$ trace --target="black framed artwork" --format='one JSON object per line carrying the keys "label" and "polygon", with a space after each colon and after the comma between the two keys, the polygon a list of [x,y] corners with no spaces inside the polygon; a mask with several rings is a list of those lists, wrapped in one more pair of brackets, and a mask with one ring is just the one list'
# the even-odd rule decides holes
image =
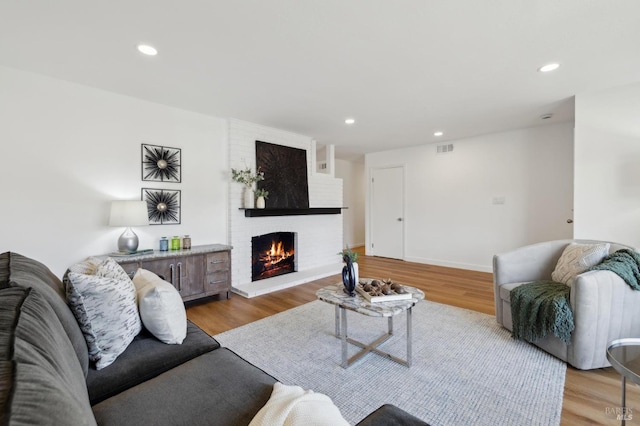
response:
{"label": "black framed artwork", "polygon": [[142,181],[172,182],[181,183],[181,149],[147,144],[142,144]]}
{"label": "black framed artwork", "polygon": [[264,180],[257,183],[257,188],[269,190],[269,196],[266,201],[266,208],[309,208],[309,202],[306,149],[302,149],[260,141],[256,141],[256,162],[257,170],[264,172]]}
{"label": "black framed artwork", "polygon": [[181,224],[181,190],[173,190],[149,188],[142,188],[142,200],[147,203],[148,216],[150,225]]}

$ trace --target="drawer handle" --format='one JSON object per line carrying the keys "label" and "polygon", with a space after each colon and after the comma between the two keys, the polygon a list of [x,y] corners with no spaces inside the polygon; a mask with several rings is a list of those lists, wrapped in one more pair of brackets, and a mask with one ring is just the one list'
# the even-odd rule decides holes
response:
{"label": "drawer handle", "polygon": [[211,285],[221,283],[225,283],[228,281],[225,279],[221,280],[215,281],[210,281],[209,284]]}
{"label": "drawer handle", "polygon": [[213,264],[226,263],[226,260],[220,260],[216,261],[211,261],[208,263]]}

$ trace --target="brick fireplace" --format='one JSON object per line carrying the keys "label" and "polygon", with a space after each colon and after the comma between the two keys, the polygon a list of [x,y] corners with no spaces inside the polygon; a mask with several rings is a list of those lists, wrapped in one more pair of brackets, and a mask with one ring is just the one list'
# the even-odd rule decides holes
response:
{"label": "brick fireplace", "polygon": [[[251,297],[290,287],[330,275],[339,274],[342,267],[341,258],[336,254],[342,249],[342,214],[335,214],[251,217],[246,217],[242,208],[242,185],[232,182],[229,186],[229,243],[233,246],[232,255],[232,291],[246,297]],[[342,180],[315,171],[315,143],[311,138],[238,120],[230,119],[228,133],[229,145],[229,168],[255,168],[256,141],[262,141],[306,150],[307,164],[309,207],[313,208],[326,207],[338,207],[342,205]],[[253,266],[252,237],[285,231],[295,235],[295,272],[288,273],[252,281]]]}

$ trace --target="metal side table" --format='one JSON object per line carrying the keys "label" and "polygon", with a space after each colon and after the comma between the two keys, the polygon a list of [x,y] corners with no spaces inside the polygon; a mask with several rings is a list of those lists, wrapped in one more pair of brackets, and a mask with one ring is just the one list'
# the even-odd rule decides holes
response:
{"label": "metal side table", "polygon": [[616,371],[621,374],[622,380],[622,413],[618,416],[621,420],[621,424],[624,425],[628,417],[626,402],[626,380],[628,379],[637,384],[640,384],[640,338],[624,338],[610,342],[607,348],[606,355],[608,360]]}

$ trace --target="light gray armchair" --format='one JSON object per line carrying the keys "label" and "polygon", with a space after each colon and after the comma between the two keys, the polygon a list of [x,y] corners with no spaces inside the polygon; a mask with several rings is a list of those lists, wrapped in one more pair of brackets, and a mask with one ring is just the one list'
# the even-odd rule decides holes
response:
{"label": "light gray armchair", "polygon": [[[615,273],[608,271],[590,271],[578,275],[571,286],[570,301],[574,316],[575,327],[570,346],[551,334],[535,343],[538,347],[580,369],[592,369],[610,366],[606,358],[606,348],[609,341],[626,337],[640,337],[640,291],[634,291]],[[510,302],[510,290],[524,283],[539,280],[551,280],[551,275],[566,246],[572,242],[593,244],[603,242],[590,240],[557,240],[527,246],[502,254],[494,255],[493,262],[495,309],[497,321],[505,328],[512,330],[512,322]],[[611,243],[610,253],[625,248],[634,249],[618,243]]]}

